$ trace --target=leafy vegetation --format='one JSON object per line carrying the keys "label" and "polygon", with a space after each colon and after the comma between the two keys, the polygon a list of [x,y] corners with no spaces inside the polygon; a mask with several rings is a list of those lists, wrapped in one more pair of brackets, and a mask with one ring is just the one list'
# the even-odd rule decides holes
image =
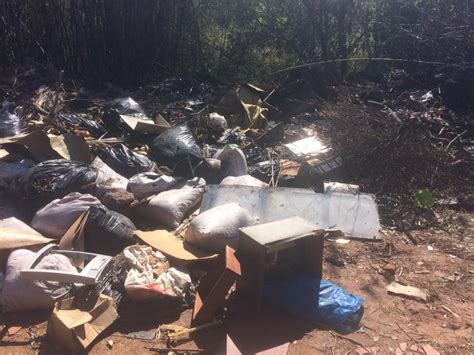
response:
{"label": "leafy vegetation", "polygon": [[[182,75],[193,73],[231,80],[267,73],[293,65],[322,60],[361,57],[373,58],[380,57],[453,63],[469,62],[474,56],[474,0],[243,0],[237,1],[219,0],[44,0],[3,0],[0,10],[0,38],[4,49],[0,54],[0,66],[16,65],[29,60],[50,63],[71,73],[78,73],[128,81],[139,81],[160,75]],[[387,65],[378,63],[367,66],[367,62],[342,63],[326,67],[342,78],[352,71],[365,69],[372,74],[375,66]]]}

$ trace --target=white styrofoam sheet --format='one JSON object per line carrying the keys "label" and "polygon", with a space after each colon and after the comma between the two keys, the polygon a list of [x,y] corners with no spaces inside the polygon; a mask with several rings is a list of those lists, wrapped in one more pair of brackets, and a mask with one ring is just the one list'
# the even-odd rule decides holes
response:
{"label": "white styrofoam sheet", "polygon": [[336,192],[321,194],[308,189],[237,186],[230,186],[208,185],[201,204],[201,212],[226,203],[234,202],[246,209],[261,223],[270,222],[295,216],[301,217],[323,229],[329,229],[340,230],[348,237],[364,239],[380,239],[380,223],[378,210],[374,195],[368,194],[349,194]]}

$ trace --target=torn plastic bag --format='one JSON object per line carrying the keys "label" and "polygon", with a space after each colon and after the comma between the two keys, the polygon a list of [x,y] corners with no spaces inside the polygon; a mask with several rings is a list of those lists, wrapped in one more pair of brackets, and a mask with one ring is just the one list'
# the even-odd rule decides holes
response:
{"label": "torn plastic bag", "polygon": [[30,168],[34,166],[34,162],[29,159],[25,159],[15,162],[8,162],[0,161],[0,180],[7,181],[5,182],[10,182],[25,172]]}
{"label": "torn plastic bag", "polygon": [[90,208],[86,224],[84,230],[84,238],[85,251],[94,253],[114,256],[121,252],[126,247],[137,242],[133,236],[133,232],[136,228],[132,221],[127,217],[114,211],[110,210],[104,205],[93,205]]}
{"label": "torn plastic bag", "polygon": [[260,180],[249,175],[243,175],[241,176],[229,176],[223,179],[220,185],[228,185],[233,186],[231,185],[246,186],[265,187],[269,185]]}
{"label": "torn plastic bag", "polygon": [[87,193],[92,192],[98,174],[97,170],[86,164],[81,162],[59,159],[45,161],[31,168],[25,173],[12,182],[9,192],[18,204],[26,210],[35,212],[41,207],[55,199],[63,197],[72,192],[78,192]]}
{"label": "torn plastic bag", "polygon": [[152,172],[144,172],[146,173],[141,173],[134,176],[129,179],[127,189],[129,191],[133,194],[136,199],[140,200],[145,198],[159,193],[170,189],[174,186],[179,182],[183,180],[183,178],[164,175],[158,173]]}
{"label": "torn plastic bag", "polygon": [[22,128],[22,124],[20,119],[14,112],[15,104],[11,102],[4,102],[0,111],[0,138],[5,137],[14,136],[20,133]]}
{"label": "torn plastic bag", "polygon": [[128,178],[139,173],[154,170],[155,165],[147,156],[133,152],[123,144],[117,144],[112,147],[108,146],[104,148],[99,155],[100,157],[108,166],[121,175]]}
{"label": "torn plastic bag", "polygon": [[170,267],[167,259],[163,254],[158,251],[153,251],[151,247],[140,245],[134,245],[124,249],[123,255],[128,264],[129,268],[124,285],[126,291],[132,300],[146,300],[167,297],[173,297],[184,298],[191,285],[191,279],[189,273],[174,267]]}
{"label": "torn plastic bag", "polygon": [[175,189],[162,192],[152,198],[146,203],[138,206],[136,211],[139,216],[151,223],[156,225],[160,225],[173,230],[177,228],[184,219],[188,216],[190,212],[197,207],[204,193],[205,184],[205,180],[199,178],[195,178],[184,183],[178,184]]}
{"label": "torn plastic bag", "polygon": [[207,250],[218,252],[223,252],[227,244],[236,249],[237,247],[237,241],[239,228],[245,227],[255,223],[255,219],[251,216],[247,210],[234,203],[228,203],[210,209],[202,213],[192,220],[185,234],[185,240],[190,243]]}
{"label": "torn plastic bag", "polygon": [[31,222],[31,226],[45,236],[51,238],[60,238],[65,234],[68,229],[77,219],[80,215],[94,205],[101,205],[100,201],[92,195],[74,192],[69,194],[62,198],[54,200],[38,211],[34,216]]}
{"label": "torn plastic bag", "polygon": [[110,101],[105,104],[104,109],[103,119],[105,123],[109,128],[113,129],[117,129],[120,119],[120,115],[126,115],[136,117],[141,119],[150,120],[146,115],[144,111],[138,103],[130,97],[124,98],[118,98]]}
{"label": "torn plastic bag", "polygon": [[307,273],[302,273],[284,277],[280,275],[276,278],[266,278],[263,293],[265,299],[275,306],[288,312],[294,316],[300,318],[315,321],[340,332],[347,333],[356,329],[363,313],[363,299],[355,295],[349,293],[342,288],[325,280],[321,280]]}
{"label": "torn plastic bag", "polygon": [[[68,296],[70,291],[69,286],[56,282],[44,281],[46,282],[22,279],[20,276],[21,271],[25,269],[34,258],[36,253],[23,249],[19,249],[12,252],[8,258],[4,284],[0,299],[4,309],[9,312],[14,311],[23,311],[49,309],[52,308],[57,301]],[[58,254],[51,254],[44,257],[34,269],[43,269],[60,271],[65,272],[72,272],[76,273],[77,271],[66,256]]]}
{"label": "torn plastic bag", "polygon": [[82,117],[78,115],[60,112],[57,116],[60,120],[66,124],[71,127],[77,127],[84,128],[90,132],[92,136],[97,138],[103,135],[106,131],[98,122],[88,119]]}
{"label": "torn plastic bag", "polygon": [[221,180],[229,176],[241,176],[247,174],[247,162],[244,154],[239,148],[231,146],[226,146],[215,154],[213,158],[221,161],[221,167],[219,177],[220,175]]}
{"label": "torn plastic bag", "polygon": [[178,125],[167,130],[154,139],[150,145],[152,158],[160,165],[164,165],[175,171],[176,175],[185,176],[189,176],[189,170],[197,164],[203,157],[201,151],[194,138],[189,128],[185,125]]}
{"label": "torn plastic bag", "polygon": [[112,169],[98,157],[96,157],[91,164],[92,167],[96,168],[98,172],[98,176],[96,181],[96,185],[95,194],[98,198],[101,198],[108,192],[126,191],[128,182],[128,179],[119,174]]}

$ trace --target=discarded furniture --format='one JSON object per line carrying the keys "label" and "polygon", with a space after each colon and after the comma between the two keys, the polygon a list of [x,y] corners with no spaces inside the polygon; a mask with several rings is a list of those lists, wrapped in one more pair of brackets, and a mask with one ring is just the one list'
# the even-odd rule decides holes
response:
{"label": "discarded furniture", "polygon": [[219,268],[215,271],[208,272],[201,280],[196,292],[192,324],[194,326],[211,322],[215,313],[224,304],[226,297],[234,283],[240,279],[241,273],[241,266],[235,255],[235,250],[228,246],[226,246],[223,264],[223,268]]}
{"label": "discarded furniture", "polygon": [[320,278],[322,277],[323,248],[324,244],[324,232],[315,225],[299,217],[293,217],[273,222],[241,228],[238,243],[238,253],[242,268],[242,280],[238,287],[247,297],[252,308],[259,310],[261,306],[264,278],[270,274],[289,273],[303,271],[307,271]]}

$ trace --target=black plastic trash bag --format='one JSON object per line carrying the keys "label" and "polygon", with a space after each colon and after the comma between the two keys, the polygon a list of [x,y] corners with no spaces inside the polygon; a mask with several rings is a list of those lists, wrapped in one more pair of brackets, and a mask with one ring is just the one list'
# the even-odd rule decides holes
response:
{"label": "black plastic trash bag", "polygon": [[95,137],[99,137],[103,135],[106,131],[100,124],[95,121],[87,119],[77,115],[73,114],[63,113],[59,113],[58,118],[63,122],[72,127],[79,127],[87,129],[91,134],[91,135]]}
{"label": "black plastic trash bag", "polygon": [[134,152],[122,144],[118,144],[111,147],[110,146],[106,147],[100,152],[99,157],[111,168],[118,173],[127,178],[129,178],[139,173],[151,171],[156,167],[155,163],[145,156]]}
{"label": "black plastic trash bag", "polygon": [[4,102],[0,111],[0,137],[6,137],[13,136],[19,134],[22,128],[22,124],[20,119],[14,112],[15,103],[9,102]]}
{"label": "black plastic trash bag", "polygon": [[152,142],[150,146],[152,158],[160,165],[164,165],[175,171],[175,175],[182,176],[188,176],[190,168],[193,167],[200,162],[203,158],[201,151],[195,140],[191,131],[186,125],[178,125],[167,130],[162,133],[156,138]]}
{"label": "black plastic trash bag", "polygon": [[124,248],[137,242],[137,240],[133,237],[133,233],[136,228],[132,221],[127,217],[117,212],[113,211],[102,205],[93,205],[89,210],[89,214],[84,228],[85,246],[85,250],[89,252],[114,256],[120,253]]}
{"label": "black plastic trash bag", "polygon": [[51,160],[45,161],[33,167],[12,182],[9,192],[14,201],[26,211],[33,213],[54,199],[61,198],[72,192],[88,193],[92,191],[98,174],[97,170],[82,162],[60,159]]}
{"label": "black plastic trash bag", "polygon": [[139,104],[130,97],[124,98],[118,98],[110,101],[105,104],[104,109],[103,119],[106,125],[112,129],[116,129],[120,119],[120,115],[127,115],[139,118],[141,119],[150,120],[146,115],[144,111]]}

